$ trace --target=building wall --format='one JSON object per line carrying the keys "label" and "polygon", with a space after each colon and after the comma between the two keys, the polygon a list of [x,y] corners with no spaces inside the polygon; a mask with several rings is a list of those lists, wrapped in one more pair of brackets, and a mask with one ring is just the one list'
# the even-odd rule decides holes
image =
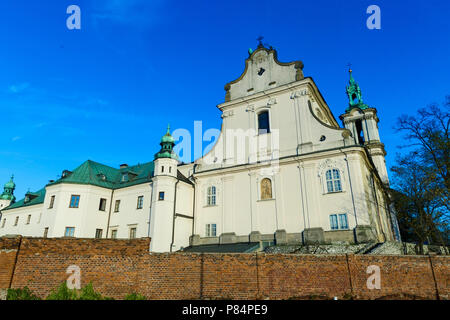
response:
{"label": "building wall", "polygon": [[[223,124],[221,134],[212,150],[196,163],[194,176],[197,184],[195,234],[205,237],[206,224],[217,223],[217,235],[234,232],[238,235],[247,235],[254,230],[264,234],[273,234],[277,230],[285,230],[289,233],[298,233],[307,228],[320,228],[330,231],[330,214],[346,214],[350,231],[357,225],[372,226],[375,240],[382,241],[393,239],[387,210],[383,204],[384,195],[379,184],[375,184],[379,204],[370,193],[374,191],[369,179],[377,179],[363,147],[356,144],[349,131],[339,127],[313,81],[309,78],[272,88],[260,93],[244,95],[237,89],[261,82],[266,85],[263,79],[251,74],[251,67],[240,80],[242,85],[232,84],[234,94],[239,91],[241,98],[226,102],[218,106],[222,110]],[[342,192],[327,193],[325,173],[329,169],[338,169],[341,176]],[[258,113],[268,110],[271,134],[258,134]],[[260,201],[260,185],[263,178],[272,179],[273,199]],[[206,205],[207,188],[213,185],[217,188],[217,202],[215,206]],[[269,62],[271,58],[261,58],[261,65],[267,64],[270,76],[276,78],[281,69]],[[258,56],[266,55],[261,51]],[[237,137],[228,133],[233,132]]]}
{"label": "building wall", "polygon": [[[69,266],[76,265],[81,268],[81,286],[92,282],[95,289],[106,295],[119,299],[132,292],[138,292],[152,299],[309,299],[316,297],[345,299],[351,296],[357,299],[400,299],[405,298],[450,299],[450,259],[446,256],[381,256],[345,255],[229,254],[148,253],[149,239],[124,240],[60,239],[36,239],[24,238],[20,240],[0,239],[0,289],[7,289],[12,278],[12,288],[20,288],[27,286],[41,297],[45,297],[69,277],[66,271]],[[368,272],[367,268],[374,265],[380,267],[381,289],[367,289]],[[17,254],[17,263],[13,262]]]}
{"label": "building wall", "polygon": [[[43,213],[43,204],[33,206],[20,208],[8,211],[2,211],[2,215],[0,225],[0,236],[11,235],[15,235],[19,234],[25,236],[43,236],[44,230],[41,226],[42,217]],[[27,224],[28,216],[31,215],[30,224]],[[17,226],[15,226],[15,221],[18,216],[19,218]],[[4,227],[3,226],[4,220],[6,220]]]}
{"label": "building wall", "polygon": [[[369,225],[377,229],[376,221],[381,221],[388,240],[393,238],[386,222],[387,218],[386,209],[381,201],[384,195],[377,189],[379,202],[378,207],[369,196],[372,189],[365,176],[368,172],[365,155],[359,148],[345,149],[345,153],[338,150],[302,157],[280,160],[276,173],[266,174],[264,165],[254,165],[230,169],[215,170],[196,174],[196,216],[194,233],[205,238],[206,224],[217,223],[217,236],[223,233],[234,232],[238,235],[248,235],[253,231],[258,231],[263,234],[273,234],[278,230],[285,230],[289,233],[300,233],[306,228],[321,228],[325,231],[331,231],[330,214],[347,214],[349,231],[359,225]],[[325,172],[330,169],[338,169],[341,177],[342,192],[327,193]],[[272,200],[261,200],[261,180],[269,177],[272,182]],[[212,186],[216,186],[216,206],[207,206],[207,189]]]}
{"label": "building wall", "polygon": [[[67,184],[58,184],[58,185],[47,187],[44,205],[44,214],[45,220],[49,224],[42,227],[50,227],[49,232],[49,237],[61,237],[65,236],[66,227],[75,227],[75,237],[84,238],[94,238],[96,229],[105,229],[108,217],[108,210],[111,199],[111,190],[89,185]],[[80,195],[79,208],[70,208],[71,195]],[[99,211],[100,198],[107,199],[106,207],[106,211]],[[55,203],[52,209],[49,208],[51,195],[55,195]]]}
{"label": "building wall", "polygon": [[6,200],[0,199],[0,210],[1,210],[9,206],[11,202],[11,200]]}
{"label": "building wall", "polygon": [[[136,235],[138,238],[143,237],[149,237],[149,221],[152,186],[146,183],[135,186],[114,190],[113,199],[111,210],[110,227],[108,233],[109,238],[111,235],[111,230],[117,230],[117,237],[124,239],[129,238],[130,234],[130,228],[137,228]],[[139,196],[143,196],[143,208],[139,210],[137,204]],[[115,212],[115,201],[120,200],[119,212]]]}
{"label": "building wall", "polygon": [[[151,184],[142,184],[122,189],[112,190],[90,185],[68,184],[58,184],[47,187],[44,203],[36,205],[3,211],[3,215],[0,224],[0,235],[15,235],[19,234],[24,236],[43,237],[45,228],[48,228],[47,237],[64,237],[66,227],[75,227],[75,232],[74,236],[78,238],[95,238],[97,228],[102,230],[102,238],[107,237],[108,218],[110,227],[108,231],[108,237],[111,237],[111,230],[117,230],[117,238],[126,239],[130,237],[130,228],[136,228],[136,238],[149,237],[149,226],[150,208],[152,188]],[[193,206],[192,202],[193,192],[192,187],[184,183],[179,183],[177,195],[179,199],[177,203],[177,213],[192,216]],[[177,235],[176,244],[177,249],[188,246],[190,233],[192,232],[192,220],[185,221],[179,220],[177,229],[181,233]],[[71,195],[80,195],[79,208],[69,208]],[[167,200],[173,208],[173,190],[166,190]],[[143,209],[137,209],[137,201],[139,196],[143,196]],[[99,211],[100,199],[106,199],[105,211]],[[162,208],[160,213],[173,216],[173,209],[166,209]],[[120,200],[119,212],[115,212],[115,200]],[[50,208],[51,196],[55,197],[53,207]],[[18,225],[14,226],[16,217],[19,217]],[[30,214],[31,215],[30,224],[26,223]],[[5,226],[2,228],[4,218],[6,221]],[[171,233],[171,228],[165,232]]]}

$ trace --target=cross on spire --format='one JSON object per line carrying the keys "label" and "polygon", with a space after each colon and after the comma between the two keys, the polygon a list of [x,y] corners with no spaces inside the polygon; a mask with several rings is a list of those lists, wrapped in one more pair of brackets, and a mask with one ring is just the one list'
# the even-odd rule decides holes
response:
{"label": "cross on spire", "polygon": [[262,47],[263,45],[262,40],[265,38],[263,36],[259,36],[256,40],[259,42],[258,45],[258,47]]}

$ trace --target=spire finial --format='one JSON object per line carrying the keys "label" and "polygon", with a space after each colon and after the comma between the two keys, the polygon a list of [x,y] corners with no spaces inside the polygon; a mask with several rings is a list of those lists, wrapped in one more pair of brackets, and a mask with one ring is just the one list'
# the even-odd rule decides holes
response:
{"label": "spire finial", "polygon": [[349,70],[349,74],[350,78],[349,80],[349,84],[346,88],[346,92],[348,96],[349,100],[349,108],[345,111],[349,111],[354,108],[358,108],[362,110],[370,107],[364,103],[363,100],[361,90],[358,84],[353,77],[352,72],[351,65],[350,63],[348,64]]}
{"label": "spire finial", "polygon": [[261,47],[263,47],[264,46],[262,42],[262,40],[265,38],[263,36],[259,36],[257,39],[258,43],[258,48]]}
{"label": "spire finial", "polygon": [[170,124],[168,124],[167,129],[167,134],[170,134]]}
{"label": "spire finial", "polygon": [[350,83],[354,82],[353,75],[352,76],[352,71],[353,71],[351,67],[352,67],[352,64],[351,63],[347,63],[349,64],[347,65],[349,69]]}

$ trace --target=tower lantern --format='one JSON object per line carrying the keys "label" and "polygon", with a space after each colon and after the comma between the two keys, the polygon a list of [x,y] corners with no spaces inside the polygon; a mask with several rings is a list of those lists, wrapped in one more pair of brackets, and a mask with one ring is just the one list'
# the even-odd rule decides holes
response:
{"label": "tower lantern", "polygon": [[377,115],[377,110],[364,103],[360,87],[353,77],[352,70],[349,68],[349,83],[346,87],[346,91],[349,101],[349,105],[344,114],[339,117],[343,121],[345,128],[351,130],[355,145],[356,144],[366,146],[373,160],[379,174],[385,184],[389,184],[385,160],[386,152],[384,148],[384,144],[380,141],[378,126],[379,119]]}
{"label": "tower lantern", "polygon": [[14,176],[12,174],[10,181],[5,184],[3,193],[0,196],[0,210],[7,207],[11,204],[15,202],[16,199],[14,195],[15,186],[16,186],[13,180],[14,180]]}

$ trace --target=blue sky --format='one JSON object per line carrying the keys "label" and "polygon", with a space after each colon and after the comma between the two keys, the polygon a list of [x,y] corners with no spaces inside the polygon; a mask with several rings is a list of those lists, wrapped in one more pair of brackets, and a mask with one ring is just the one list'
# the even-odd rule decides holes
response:
{"label": "blue sky", "polygon": [[[348,79],[347,64],[351,61],[355,77],[362,89],[365,102],[379,110],[381,138],[386,145],[388,167],[393,165],[398,145],[405,143],[394,128],[397,117],[405,113],[412,114],[419,108],[434,102],[441,103],[450,91],[450,26],[449,22],[450,2],[443,0],[419,1],[322,1],[271,1],[267,0],[249,1],[94,0],[17,0],[0,2],[0,38],[3,46],[0,52],[0,107],[1,115],[0,184],[5,183],[14,172],[17,185],[16,196],[21,198],[28,189],[35,191],[66,169],[73,169],[89,158],[115,167],[122,163],[134,164],[151,161],[168,122],[175,128],[193,129],[194,120],[203,120],[203,129],[220,128],[220,113],[215,106],[224,100],[224,85],[242,74],[248,48],[256,48],[258,35],[263,35],[266,42],[277,49],[280,61],[302,60],[305,64],[304,73],[314,79],[336,117],[343,113],[347,105],[345,89]],[[82,15],[81,30],[67,30],[66,25],[66,8],[72,4],[79,5]],[[366,29],[366,7],[376,3],[381,9],[381,30]]]}

